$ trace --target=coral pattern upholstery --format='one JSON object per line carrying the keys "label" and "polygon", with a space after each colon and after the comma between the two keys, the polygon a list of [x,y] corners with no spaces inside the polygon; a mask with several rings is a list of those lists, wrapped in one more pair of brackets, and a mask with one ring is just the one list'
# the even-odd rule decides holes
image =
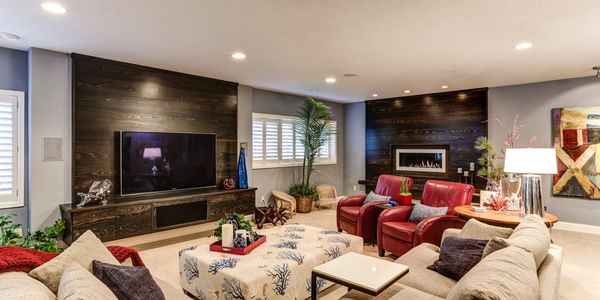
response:
{"label": "coral pattern upholstery", "polygon": [[[375,227],[377,222],[374,217],[374,206],[380,204],[386,203],[386,201],[378,201],[364,204],[367,195],[356,195],[354,196],[347,196],[339,201],[337,207],[337,214],[336,218],[338,231],[345,231],[350,234],[363,237],[364,241],[373,241],[376,235]],[[384,174],[379,176],[376,187],[374,192],[380,195],[389,196],[394,200],[398,201],[401,191],[401,183],[403,177]],[[413,183],[412,179],[408,177],[404,177],[407,179],[409,190]]]}
{"label": "coral pattern upholstery", "polygon": [[379,255],[384,256],[386,250],[398,256],[402,255],[418,245],[425,242],[439,246],[441,242],[441,238],[445,229],[450,228],[462,228],[466,222],[455,215],[454,208],[457,206],[470,204],[474,193],[474,186],[467,184],[432,180],[428,180],[425,184],[421,202],[424,205],[436,207],[448,207],[448,211],[447,215],[441,216],[434,216],[426,219],[417,224],[408,222],[413,206],[401,206],[387,209],[382,212],[378,219],[377,234],[377,239]]}

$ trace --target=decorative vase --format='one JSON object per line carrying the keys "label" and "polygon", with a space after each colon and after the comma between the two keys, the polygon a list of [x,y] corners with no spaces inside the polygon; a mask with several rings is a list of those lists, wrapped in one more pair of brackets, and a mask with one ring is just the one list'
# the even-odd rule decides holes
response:
{"label": "decorative vase", "polygon": [[312,208],[312,197],[306,196],[297,196],[296,198],[295,196],[296,202],[296,211],[299,213],[307,213],[311,212]]}
{"label": "decorative vase", "polygon": [[508,178],[503,178],[500,182],[500,186],[499,193],[501,197],[508,199],[508,202],[506,210],[511,211],[520,211],[521,193],[521,178],[517,176],[513,176],[510,174]]}
{"label": "decorative vase", "polygon": [[223,185],[226,190],[231,190],[235,188],[235,181],[233,179],[229,178],[228,178],[223,181]]}
{"label": "decorative vase", "polygon": [[238,224],[236,220],[234,215],[233,214],[229,214],[227,217],[226,225],[227,224],[231,224],[233,225],[234,233],[237,229],[238,231]]}
{"label": "decorative vase", "polygon": [[400,195],[398,203],[400,205],[412,205],[412,195]]}
{"label": "decorative vase", "polygon": [[247,247],[247,242],[246,238],[242,232],[237,232],[234,241],[234,247],[237,248],[243,248]]}
{"label": "decorative vase", "polygon": [[238,182],[238,187],[241,189],[247,189],[248,187],[247,171],[246,167],[245,158],[245,147],[241,147],[240,150],[238,165],[238,172],[237,176]]}
{"label": "decorative vase", "polygon": [[496,191],[484,190],[480,190],[480,207],[490,206],[490,198],[494,195],[499,193]]}

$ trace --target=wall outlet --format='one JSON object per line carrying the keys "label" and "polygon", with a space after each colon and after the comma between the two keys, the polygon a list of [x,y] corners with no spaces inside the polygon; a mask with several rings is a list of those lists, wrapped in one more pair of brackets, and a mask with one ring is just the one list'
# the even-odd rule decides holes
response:
{"label": "wall outlet", "polygon": [[357,186],[355,185],[353,185],[353,191],[357,191]]}
{"label": "wall outlet", "polygon": [[262,207],[266,206],[265,196],[261,196],[261,206],[264,206]]}

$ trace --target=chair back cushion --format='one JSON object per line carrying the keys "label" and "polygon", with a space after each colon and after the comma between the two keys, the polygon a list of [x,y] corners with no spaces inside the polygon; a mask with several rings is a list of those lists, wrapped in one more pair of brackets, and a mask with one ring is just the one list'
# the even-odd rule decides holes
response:
{"label": "chair back cushion", "polygon": [[378,178],[377,184],[374,192],[379,195],[390,196],[392,200],[398,201],[401,193],[401,182],[404,178],[408,179],[408,183],[409,191],[412,186],[413,180],[409,177],[405,177],[386,174],[381,174]]}
{"label": "chair back cushion", "polygon": [[448,207],[448,215],[455,215],[454,207],[464,205],[470,204],[474,193],[474,188],[472,185],[460,183],[434,180],[428,180],[425,184],[421,200],[421,203],[428,206],[437,207]]}

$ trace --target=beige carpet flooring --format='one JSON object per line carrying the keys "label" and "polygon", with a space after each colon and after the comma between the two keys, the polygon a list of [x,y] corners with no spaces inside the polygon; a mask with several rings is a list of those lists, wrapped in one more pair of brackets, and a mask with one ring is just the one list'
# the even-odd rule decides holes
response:
{"label": "beige carpet flooring", "polygon": [[[598,253],[600,246],[600,235],[587,234],[553,229],[552,234],[554,242],[564,248],[564,257],[560,288],[560,299],[596,299],[600,285],[600,277],[597,273],[600,269],[600,257]],[[210,243],[216,239],[208,237],[210,229],[216,225],[212,224],[170,231],[152,235],[123,240],[114,241],[110,243],[134,247],[139,250],[146,265],[154,276],[175,286],[179,287],[178,251],[183,248],[196,245]],[[335,229],[335,209],[324,209],[320,211],[314,211],[308,214],[296,214],[290,222],[297,222],[328,229]],[[337,299],[345,293],[345,288],[338,286],[334,286],[320,293],[319,299],[330,300]],[[370,245],[364,245],[364,254],[377,257],[377,248]],[[189,299],[182,292],[181,299]],[[393,257],[386,257],[387,260],[393,260]]]}

